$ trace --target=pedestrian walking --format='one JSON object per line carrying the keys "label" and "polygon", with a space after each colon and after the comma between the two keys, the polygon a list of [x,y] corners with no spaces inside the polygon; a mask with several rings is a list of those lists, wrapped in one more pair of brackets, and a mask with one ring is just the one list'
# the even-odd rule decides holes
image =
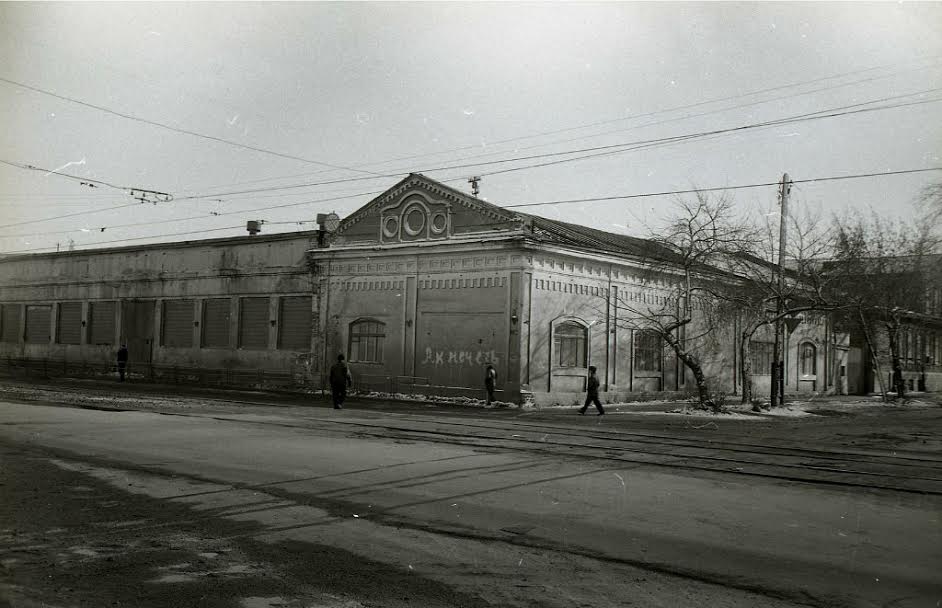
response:
{"label": "pedestrian walking", "polygon": [[604,415],[605,412],[600,402],[598,393],[600,384],[596,374],[596,366],[589,366],[588,373],[589,373],[586,385],[586,398],[585,403],[579,411],[579,415],[584,415],[590,403],[595,405],[599,416]]}
{"label": "pedestrian walking", "polygon": [[492,364],[487,364],[485,372],[485,379],[486,397],[487,405],[491,405],[491,403],[495,401],[495,390],[497,373]]}
{"label": "pedestrian walking", "polygon": [[344,355],[340,354],[336,363],[330,368],[329,379],[333,401],[333,405],[334,409],[342,409],[348,386],[352,386],[352,376],[347,365],[344,360]]}
{"label": "pedestrian walking", "polygon": [[119,381],[123,382],[125,379],[126,370],[129,356],[128,350],[126,344],[121,344],[117,352],[116,357],[117,368],[119,375]]}

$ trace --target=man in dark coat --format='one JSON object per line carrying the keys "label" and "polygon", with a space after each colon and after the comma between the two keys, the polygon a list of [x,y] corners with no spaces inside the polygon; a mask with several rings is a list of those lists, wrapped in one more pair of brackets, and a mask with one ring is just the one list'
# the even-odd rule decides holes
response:
{"label": "man in dark coat", "polygon": [[352,385],[352,376],[347,365],[344,360],[344,354],[339,354],[337,362],[330,368],[329,379],[334,405],[334,409],[341,409],[346,396],[347,387]]}
{"label": "man in dark coat", "polygon": [[604,415],[605,412],[599,400],[599,388],[600,384],[596,374],[596,366],[589,366],[588,371],[589,374],[586,385],[586,389],[587,397],[584,405],[579,411],[579,415],[584,415],[591,402],[593,403],[598,411],[599,416]]}
{"label": "man in dark coat", "polygon": [[128,361],[128,350],[126,344],[121,344],[116,356],[117,368],[120,380],[122,383],[125,379],[126,370]]}
{"label": "man in dark coat", "polygon": [[485,385],[487,396],[486,400],[488,405],[495,401],[495,390],[497,373],[492,364],[487,364],[485,372]]}

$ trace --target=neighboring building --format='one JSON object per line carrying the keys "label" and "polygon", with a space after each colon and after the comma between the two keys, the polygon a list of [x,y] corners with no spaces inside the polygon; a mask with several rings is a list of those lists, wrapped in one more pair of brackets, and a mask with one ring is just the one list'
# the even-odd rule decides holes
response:
{"label": "neighboring building", "polygon": [[[314,232],[270,235],[0,258],[0,364],[44,366],[49,374],[74,373],[76,369],[107,370],[121,341],[130,344],[131,372],[173,380],[263,386],[321,387],[324,373],[339,352],[347,356],[359,389],[393,392],[482,396],[485,366],[491,362],[498,371],[498,400],[569,404],[582,398],[588,365],[597,366],[604,400],[608,401],[693,392],[692,378],[656,336],[631,323],[632,304],[664,302],[668,283],[650,274],[650,260],[658,254],[652,242],[516,212],[486,202],[419,175],[411,175],[345,219],[326,243]],[[789,337],[786,360],[788,392],[828,392],[840,387],[846,345],[831,330],[827,318],[808,315]],[[738,391],[735,322],[712,333],[701,354],[715,390],[730,393]],[[756,393],[768,392],[767,340],[758,335],[753,350]]]}
{"label": "neighboring building", "polygon": [[[850,337],[848,370],[849,392],[854,393],[880,392],[881,384],[889,391],[893,390],[893,369],[889,333],[898,324],[897,347],[904,386],[907,391],[942,391],[942,255],[928,254],[924,256],[890,257],[855,261],[847,275],[841,278],[850,289],[863,282],[867,294],[873,296],[862,303],[870,322],[865,329],[855,312],[838,317],[838,321]],[[837,272],[842,272],[837,262],[828,265]]]}

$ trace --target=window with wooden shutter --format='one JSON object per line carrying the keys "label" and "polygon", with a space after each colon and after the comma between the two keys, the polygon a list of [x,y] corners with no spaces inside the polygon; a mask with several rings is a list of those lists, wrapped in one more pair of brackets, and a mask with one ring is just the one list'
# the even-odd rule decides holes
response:
{"label": "window with wooden shutter", "polygon": [[20,325],[21,305],[17,304],[3,304],[0,308],[0,340],[7,342],[18,343],[20,338]]}
{"label": "window with wooden shutter", "polygon": [[163,310],[162,337],[161,345],[171,347],[192,347],[192,342],[194,315],[194,300],[164,300],[162,304]]}
{"label": "window with wooden shutter", "polygon": [[278,349],[304,351],[310,351],[312,320],[312,298],[308,296],[281,297],[280,309]]}
{"label": "window with wooden shutter", "polygon": [[230,348],[230,298],[219,298],[217,299],[208,299],[203,301],[202,344],[203,348]]}
{"label": "window with wooden shutter", "polygon": [[82,315],[82,302],[63,302],[58,305],[57,332],[57,337],[56,342],[60,344],[71,344],[76,345],[81,343]]}
{"label": "window with wooden shutter", "polygon": [[31,305],[26,307],[26,328],[25,335],[27,343],[46,344],[50,343],[50,330],[51,306],[47,305]]}
{"label": "window with wooden shutter", "polygon": [[268,349],[269,324],[269,297],[248,297],[240,299],[239,338],[239,347],[245,349]]}
{"label": "window with wooden shutter", "polygon": [[116,309],[115,302],[111,301],[89,302],[89,315],[88,343],[94,345],[113,345],[115,341],[115,319]]}

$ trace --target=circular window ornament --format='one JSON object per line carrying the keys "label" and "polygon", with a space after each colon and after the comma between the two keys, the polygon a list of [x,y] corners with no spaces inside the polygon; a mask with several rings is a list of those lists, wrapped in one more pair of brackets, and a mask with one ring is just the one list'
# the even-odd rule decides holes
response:
{"label": "circular window ornament", "polygon": [[425,226],[426,220],[426,216],[423,210],[418,207],[413,207],[404,213],[403,224],[403,228],[408,235],[413,237],[419,235]]}
{"label": "circular window ornament", "polygon": [[445,213],[441,212],[436,212],[431,216],[430,223],[430,230],[435,234],[442,234],[447,229],[447,217]]}
{"label": "circular window ornament", "polygon": [[398,218],[394,217],[387,217],[383,223],[383,235],[388,238],[393,238],[397,235],[399,227],[399,222]]}

